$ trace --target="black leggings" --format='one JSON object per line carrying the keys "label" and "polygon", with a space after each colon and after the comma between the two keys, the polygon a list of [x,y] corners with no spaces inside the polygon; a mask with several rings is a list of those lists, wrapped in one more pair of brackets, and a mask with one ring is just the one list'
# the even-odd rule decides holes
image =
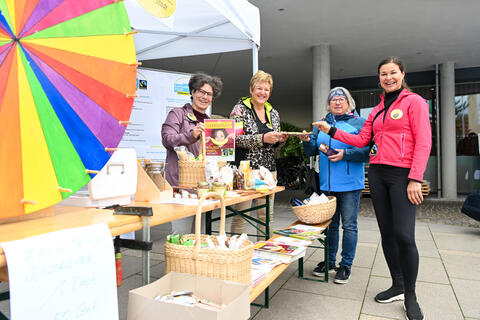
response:
{"label": "black leggings", "polygon": [[373,205],[381,235],[384,254],[394,285],[403,281],[406,291],[414,291],[418,271],[419,257],[415,241],[415,225],[416,207],[408,199],[407,194],[408,176],[410,169],[390,166],[386,165],[379,165],[371,164],[368,173],[368,177]]}

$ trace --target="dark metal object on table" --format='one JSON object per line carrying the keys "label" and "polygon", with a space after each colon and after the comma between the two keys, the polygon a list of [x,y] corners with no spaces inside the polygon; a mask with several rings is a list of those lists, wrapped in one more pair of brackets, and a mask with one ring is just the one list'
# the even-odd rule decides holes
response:
{"label": "dark metal object on table", "polygon": [[153,211],[151,207],[133,207],[135,206],[127,207],[121,206],[117,206],[115,207],[114,208],[114,214],[117,215],[127,215],[148,216],[153,216]]}

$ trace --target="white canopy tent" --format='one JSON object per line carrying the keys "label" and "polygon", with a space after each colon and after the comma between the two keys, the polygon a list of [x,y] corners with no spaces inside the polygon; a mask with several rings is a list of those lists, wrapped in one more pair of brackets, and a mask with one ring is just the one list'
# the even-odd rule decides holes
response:
{"label": "white canopy tent", "polygon": [[[258,70],[258,50],[260,43],[260,17],[258,8],[254,6],[245,0],[129,0],[124,0],[131,24],[138,33],[134,35],[135,46],[138,61],[181,56],[187,56],[252,49],[253,73]],[[165,14],[164,9],[169,6],[171,10]]]}

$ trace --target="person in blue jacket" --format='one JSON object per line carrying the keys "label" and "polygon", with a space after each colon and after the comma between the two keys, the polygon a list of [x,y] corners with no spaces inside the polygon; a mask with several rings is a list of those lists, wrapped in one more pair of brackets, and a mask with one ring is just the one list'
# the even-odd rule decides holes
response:
{"label": "person in blue jacket", "polygon": [[[328,253],[329,264],[328,272],[336,272],[334,282],[340,284],[347,283],[351,273],[351,269],[355,255],[358,238],[358,211],[361,192],[364,187],[364,164],[369,158],[369,147],[357,148],[334,139],[319,130],[314,125],[312,134],[299,137],[303,142],[304,151],[307,156],[313,156],[319,154],[319,172],[320,190],[327,195],[336,196],[337,207],[329,228]],[[342,87],[336,87],[331,90],[328,96],[327,107],[328,113],[325,120],[334,126],[349,133],[358,133],[366,120],[355,114],[355,102],[348,90]],[[338,269],[336,267],[336,256],[338,249],[340,219],[342,223],[343,232],[341,258]],[[313,271],[314,276],[323,276],[325,268],[325,262],[321,261]],[[322,143],[337,152],[328,156],[318,149]]]}

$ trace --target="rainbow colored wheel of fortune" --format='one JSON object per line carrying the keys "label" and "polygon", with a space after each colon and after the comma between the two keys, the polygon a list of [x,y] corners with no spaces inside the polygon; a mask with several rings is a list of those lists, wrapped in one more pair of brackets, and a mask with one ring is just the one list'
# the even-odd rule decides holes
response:
{"label": "rainbow colored wheel of fortune", "polygon": [[123,135],[130,116],[136,89],[136,58],[131,28],[123,2],[111,0],[0,0],[0,218],[13,217],[33,212],[50,206],[64,199],[84,186],[109,160],[113,148],[117,147]]}

